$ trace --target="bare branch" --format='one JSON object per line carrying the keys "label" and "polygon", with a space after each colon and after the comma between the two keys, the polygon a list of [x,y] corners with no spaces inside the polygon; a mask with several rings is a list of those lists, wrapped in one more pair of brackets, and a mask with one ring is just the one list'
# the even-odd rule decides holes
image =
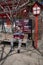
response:
{"label": "bare branch", "polygon": [[[14,13],[16,10],[16,12],[29,3],[29,0],[28,1],[24,3],[20,6],[19,6],[17,5],[15,8]],[[13,10],[12,8],[12,10],[9,8],[10,11],[8,12],[11,13],[9,12]],[[8,11],[3,12],[5,13],[6,12],[7,14]],[[19,7],[18,8],[16,7],[18,6]],[[14,7],[13,5],[12,7]],[[1,11],[1,13],[2,13],[2,12]]]}
{"label": "bare branch", "polygon": [[8,15],[3,7],[3,6],[0,5],[0,6],[4,12],[5,12],[9,19],[10,19],[9,15]]}
{"label": "bare branch", "polygon": [[[2,1],[6,3],[9,10],[7,12],[0,4],[0,6],[3,10],[5,12],[0,12],[0,14],[5,13],[8,17],[10,20],[14,12],[17,12],[23,7],[29,3],[29,0],[21,5],[19,5],[20,0],[13,0],[12,1],[13,5],[12,3],[12,11],[10,8],[6,0],[4,0]],[[19,3],[14,7],[14,2],[18,1],[17,2]],[[7,14],[10,13],[10,16]],[[14,10],[14,8],[15,8],[15,9]]]}

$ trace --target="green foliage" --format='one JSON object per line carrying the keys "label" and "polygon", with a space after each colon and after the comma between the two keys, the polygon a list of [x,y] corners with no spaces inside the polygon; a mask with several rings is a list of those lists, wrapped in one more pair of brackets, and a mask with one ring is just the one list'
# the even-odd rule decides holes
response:
{"label": "green foliage", "polygon": [[30,3],[33,3],[34,1],[35,0],[30,0]]}
{"label": "green foliage", "polygon": [[32,6],[33,5],[35,1],[36,1],[40,2],[38,3],[43,2],[43,0],[30,0],[30,3],[28,5]]}
{"label": "green foliage", "polygon": [[38,0],[38,2],[41,2],[41,0]]}
{"label": "green foliage", "polygon": [[31,3],[36,2],[34,1],[42,2],[43,0],[30,0]]}
{"label": "green foliage", "polygon": [[34,0],[30,0],[30,2],[31,3],[27,4],[31,6],[34,2]]}

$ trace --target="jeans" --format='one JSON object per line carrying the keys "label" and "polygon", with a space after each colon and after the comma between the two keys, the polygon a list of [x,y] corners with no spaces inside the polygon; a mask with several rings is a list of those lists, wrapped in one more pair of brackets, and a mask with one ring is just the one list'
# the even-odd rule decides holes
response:
{"label": "jeans", "polygon": [[22,43],[22,39],[18,38],[19,39],[12,38],[11,41],[11,50],[13,47],[13,41],[14,43],[17,39],[19,43],[18,44],[18,50],[22,49],[21,48]]}

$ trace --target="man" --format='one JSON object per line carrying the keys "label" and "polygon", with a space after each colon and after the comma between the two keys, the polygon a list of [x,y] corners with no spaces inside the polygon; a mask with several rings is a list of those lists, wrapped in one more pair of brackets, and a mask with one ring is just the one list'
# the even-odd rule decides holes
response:
{"label": "man", "polygon": [[22,32],[22,28],[18,26],[16,27],[17,29],[13,35],[13,37],[11,41],[11,50],[13,50],[13,42],[17,40],[18,40],[19,44],[18,42],[18,48],[17,52],[20,53],[21,43],[22,45],[22,40],[24,36],[24,33]]}

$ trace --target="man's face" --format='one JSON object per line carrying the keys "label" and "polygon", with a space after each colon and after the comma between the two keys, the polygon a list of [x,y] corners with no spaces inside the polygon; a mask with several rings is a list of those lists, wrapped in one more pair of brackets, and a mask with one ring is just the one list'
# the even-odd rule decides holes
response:
{"label": "man's face", "polygon": [[18,32],[20,29],[21,28],[17,26],[16,28]]}
{"label": "man's face", "polygon": [[18,27],[18,30],[20,30],[20,27]]}

